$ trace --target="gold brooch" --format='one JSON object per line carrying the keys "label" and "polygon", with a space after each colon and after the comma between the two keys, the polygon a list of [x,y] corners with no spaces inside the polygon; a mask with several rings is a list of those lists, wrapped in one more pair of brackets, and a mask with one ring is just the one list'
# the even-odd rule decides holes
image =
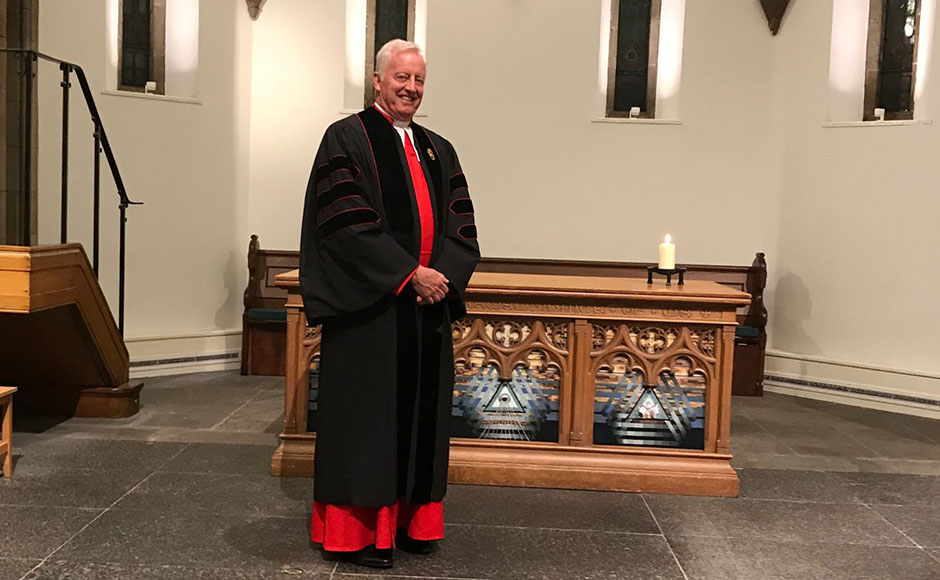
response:
{"label": "gold brooch", "polygon": [[431,148],[427,148],[427,153],[429,157],[432,161],[435,160],[435,157],[433,153]]}

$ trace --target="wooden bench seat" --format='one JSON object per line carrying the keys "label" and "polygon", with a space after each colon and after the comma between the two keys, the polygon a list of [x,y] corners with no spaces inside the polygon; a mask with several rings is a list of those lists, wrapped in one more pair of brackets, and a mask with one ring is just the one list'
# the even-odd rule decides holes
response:
{"label": "wooden bench seat", "polygon": [[[276,275],[299,267],[299,251],[262,250],[257,235],[252,235],[248,254],[249,282],[245,292],[245,309],[243,320],[242,374],[284,375],[286,360],[286,291],[274,285]],[[735,345],[733,394],[761,396],[766,340],[767,311],[762,300],[767,277],[766,262],[763,253],[758,253],[750,266],[681,264],[687,268],[686,280],[708,280],[751,293],[751,305],[738,311]],[[483,258],[477,268],[479,272],[610,276],[646,279],[648,263],[499,258]]]}
{"label": "wooden bench seat", "polygon": [[17,391],[17,387],[0,387],[0,458],[2,458],[2,472],[4,477],[10,477],[12,473],[12,419],[13,405],[12,396]]}

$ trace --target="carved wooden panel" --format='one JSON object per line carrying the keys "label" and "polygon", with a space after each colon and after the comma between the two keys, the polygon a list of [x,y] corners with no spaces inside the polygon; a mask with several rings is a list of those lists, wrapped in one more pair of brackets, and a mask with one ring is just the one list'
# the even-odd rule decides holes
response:
{"label": "carved wooden panel", "polygon": [[453,324],[455,368],[455,385],[452,408],[452,436],[504,440],[527,440],[559,442],[563,392],[571,383],[572,362],[569,347],[572,323],[505,317],[475,317],[459,321]]}
{"label": "carved wooden panel", "polygon": [[698,326],[623,324],[595,322],[592,327],[591,375],[594,381],[593,443],[605,445],[626,445],[704,449],[706,393],[710,384],[717,384],[715,349],[716,329]]}

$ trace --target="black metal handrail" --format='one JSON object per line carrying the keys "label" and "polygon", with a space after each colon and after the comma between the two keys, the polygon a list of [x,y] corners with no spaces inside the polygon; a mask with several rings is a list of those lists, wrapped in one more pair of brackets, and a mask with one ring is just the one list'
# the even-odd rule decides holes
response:
{"label": "black metal handrail", "polygon": [[62,111],[62,146],[61,243],[67,243],[68,201],[68,184],[69,104],[70,74],[74,73],[78,81],[94,126],[93,136],[94,140],[93,239],[92,257],[94,274],[98,278],[99,266],[100,197],[100,154],[104,153],[119,197],[120,223],[119,288],[118,323],[119,329],[123,337],[126,249],[126,208],[131,205],[143,205],[129,199],[116,161],[85,74],[81,66],[33,50],[0,48],[0,52],[22,57],[25,65],[25,103],[26,125],[24,144],[24,237],[28,246],[31,240],[32,138],[32,99],[34,68],[39,59],[58,64],[62,73],[63,106]]}

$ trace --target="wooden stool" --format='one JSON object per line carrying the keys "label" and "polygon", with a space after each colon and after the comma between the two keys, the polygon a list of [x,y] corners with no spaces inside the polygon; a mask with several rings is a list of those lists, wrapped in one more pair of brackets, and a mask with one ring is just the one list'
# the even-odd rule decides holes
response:
{"label": "wooden stool", "polygon": [[2,423],[2,428],[0,428],[0,458],[3,458],[3,466],[2,470],[4,477],[10,477],[12,470],[12,415],[13,407],[12,395],[17,391],[17,387],[0,387],[0,423]]}

